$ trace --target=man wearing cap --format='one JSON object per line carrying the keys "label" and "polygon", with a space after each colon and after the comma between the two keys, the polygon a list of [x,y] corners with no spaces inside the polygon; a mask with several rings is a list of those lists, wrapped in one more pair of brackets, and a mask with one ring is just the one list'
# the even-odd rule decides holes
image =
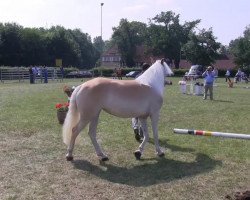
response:
{"label": "man wearing cap", "polygon": [[203,78],[204,76],[204,98],[203,98],[204,100],[207,99],[207,96],[209,90],[210,100],[213,100],[213,84],[215,77],[215,73],[213,67],[209,66],[208,66],[206,70],[202,75]]}

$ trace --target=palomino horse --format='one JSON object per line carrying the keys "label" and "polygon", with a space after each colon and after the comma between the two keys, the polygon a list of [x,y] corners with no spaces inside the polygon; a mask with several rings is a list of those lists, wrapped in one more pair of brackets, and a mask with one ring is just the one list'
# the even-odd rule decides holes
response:
{"label": "palomino horse", "polygon": [[155,146],[156,152],[158,156],[163,156],[164,154],[159,145],[158,138],[158,124],[159,114],[163,101],[163,96],[165,76],[173,73],[164,59],[157,61],[137,79],[133,80],[119,80],[104,78],[95,78],[84,83],[75,89],[71,97],[69,110],[64,123],[63,130],[63,140],[66,145],[68,145],[66,157],[68,161],[73,160],[73,150],[76,139],[81,130],[89,123],[89,131],[88,133],[94,146],[97,156],[104,161],[108,160],[107,156],[102,150],[96,139],[96,131],[100,112],[103,110],[110,114],[120,117],[129,118],[138,117],[142,125],[144,136],[143,140],[138,149],[134,153],[136,158],[140,159],[142,153],[145,145],[149,139],[146,118],[150,117],[151,121]]}

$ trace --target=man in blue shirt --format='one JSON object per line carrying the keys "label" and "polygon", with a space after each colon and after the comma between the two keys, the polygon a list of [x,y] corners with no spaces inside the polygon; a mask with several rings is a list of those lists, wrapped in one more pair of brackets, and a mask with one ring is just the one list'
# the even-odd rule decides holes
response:
{"label": "man in blue shirt", "polygon": [[203,98],[204,100],[207,99],[207,95],[209,90],[210,100],[213,100],[213,84],[215,77],[215,73],[212,67],[210,66],[208,66],[206,70],[202,75],[203,78],[204,76],[204,90],[205,88],[204,94],[204,98]]}

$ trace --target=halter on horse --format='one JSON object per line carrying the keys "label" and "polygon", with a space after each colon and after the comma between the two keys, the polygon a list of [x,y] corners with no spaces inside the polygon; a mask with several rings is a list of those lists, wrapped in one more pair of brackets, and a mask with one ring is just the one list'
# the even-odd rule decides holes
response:
{"label": "halter on horse", "polygon": [[102,150],[96,139],[96,131],[100,112],[103,110],[110,114],[114,115],[118,117],[127,118],[138,117],[141,123],[144,134],[143,140],[138,149],[134,153],[137,159],[140,159],[142,153],[145,145],[149,139],[146,120],[150,116],[152,126],[155,148],[158,156],[163,156],[164,154],[160,148],[158,140],[158,122],[160,110],[163,102],[163,96],[165,76],[173,73],[164,59],[157,61],[137,79],[133,80],[119,80],[104,78],[95,78],[84,83],[75,89],[71,97],[69,110],[63,126],[63,140],[66,145],[68,145],[66,157],[67,160],[73,160],[73,150],[76,139],[81,130],[89,124],[89,134],[97,155],[104,161],[108,160],[107,155]]}

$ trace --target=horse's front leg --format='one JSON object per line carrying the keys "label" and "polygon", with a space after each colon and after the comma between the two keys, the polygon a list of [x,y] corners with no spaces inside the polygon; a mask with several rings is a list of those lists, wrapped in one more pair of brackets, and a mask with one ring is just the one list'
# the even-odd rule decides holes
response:
{"label": "horse's front leg", "polygon": [[95,149],[97,155],[102,161],[106,161],[108,160],[108,156],[104,153],[103,152],[100,146],[97,141],[96,136],[97,125],[98,123],[99,113],[90,123],[89,127],[89,131],[88,133],[91,139],[93,145]]}
{"label": "horse's front leg", "polygon": [[161,157],[162,156],[164,156],[164,152],[161,149],[159,144],[158,135],[158,125],[159,117],[159,113],[155,113],[155,114],[150,116],[151,120],[153,134],[155,147],[157,155]]}
{"label": "horse's front leg", "polygon": [[148,130],[147,125],[147,120],[144,118],[139,118],[142,128],[143,132],[143,136],[144,136],[143,140],[139,147],[139,149],[134,152],[134,154],[136,158],[137,159],[139,160],[144,150],[145,144],[148,142],[149,138]]}

